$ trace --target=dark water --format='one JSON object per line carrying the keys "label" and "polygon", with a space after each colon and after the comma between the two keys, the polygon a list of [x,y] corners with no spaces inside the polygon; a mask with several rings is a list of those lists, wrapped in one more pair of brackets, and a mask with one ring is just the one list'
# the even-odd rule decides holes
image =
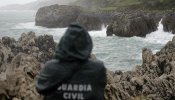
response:
{"label": "dark water", "polygon": [[[142,56],[141,51],[142,53],[142,48],[145,47],[149,48],[154,52],[155,52],[161,49],[168,41],[172,39],[173,35],[169,33],[163,32],[163,29],[161,23],[158,28],[158,31],[152,33],[146,36],[146,38],[135,37],[129,38],[123,38],[115,36],[111,37],[106,37],[106,29],[104,26],[102,31],[93,31],[89,32],[93,39],[94,45],[93,53],[97,56],[97,58],[103,61],[108,69],[113,70],[124,70],[124,71],[132,69],[135,66],[141,64],[142,60],[141,61]],[[53,35],[56,42],[57,41],[58,42],[60,38],[63,34],[65,32],[66,28],[59,28],[51,29],[40,27],[35,26],[35,15],[36,11],[0,11],[0,37],[7,36],[13,37],[17,39],[19,38],[22,33],[32,31],[36,32],[36,35],[40,35],[47,34]]]}

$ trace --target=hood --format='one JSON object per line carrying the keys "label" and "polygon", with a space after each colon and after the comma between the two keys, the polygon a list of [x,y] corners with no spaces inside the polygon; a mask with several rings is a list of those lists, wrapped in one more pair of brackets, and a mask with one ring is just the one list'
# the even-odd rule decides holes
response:
{"label": "hood", "polygon": [[76,24],[71,24],[68,28],[67,30],[61,39],[58,45],[57,45],[55,54],[54,58],[57,59],[64,61],[68,61],[81,60],[87,60],[90,56],[93,46],[91,37],[90,36],[86,30],[81,26]]}

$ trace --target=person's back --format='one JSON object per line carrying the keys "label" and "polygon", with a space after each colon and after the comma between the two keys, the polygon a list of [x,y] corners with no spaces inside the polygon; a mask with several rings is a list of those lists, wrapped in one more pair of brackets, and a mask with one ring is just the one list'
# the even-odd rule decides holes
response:
{"label": "person's back", "polygon": [[68,29],[60,41],[58,46],[57,47],[56,52],[54,58],[46,63],[44,68],[41,72],[39,76],[37,81],[36,88],[39,93],[44,95],[44,100],[104,100],[104,90],[106,83],[106,70],[102,62],[89,59],[92,49],[92,41],[87,31],[85,31],[80,25],[71,24]]}

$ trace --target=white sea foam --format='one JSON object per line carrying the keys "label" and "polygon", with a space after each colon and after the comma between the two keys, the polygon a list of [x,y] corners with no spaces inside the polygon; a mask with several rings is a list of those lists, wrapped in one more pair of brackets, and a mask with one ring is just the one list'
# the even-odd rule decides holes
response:
{"label": "white sea foam", "polygon": [[[145,42],[156,44],[165,44],[172,39],[174,35],[168,32],[164,32],[163,29],[163,25],[162,25],[160,20],[158,27],[158,30],[149,34],[144,38],[137,37],[133,37],[133,38],[138,39]],[[35,22],[28,22],[26,23],[20,23],[13,27],[12,29],[26,29],[37,30],[41,31],[42,29],[42,32],[53,35],[54,36],[59,36],[59,37],[63,35],[67,28],[47,28],[39,26],[35,26]],[[103,24],[102,26],[102,30],[96,31],[89,31],[89,34],[93,37],[107,37],[106,32],[107,29],[106,28]]]}
{"label": "white sea foam", "polygon": [[167,43],[169,41],[171,41],[174,35],[172,33],[166,32],[163,30],[163,26],[161,22],[162,20],[159,22],[158,29],[158,30],[149,34],[147,34],[145,38],[139,38],[142,40],[149,43],[158,44],[163,44],[163,45]]}
{"label": "white sea foam", "polygon": [[38,29],[43,27],[35,26],[35,22],[28,22],[26,23],[20,23],[14,26],[12,29]]}
{"label": "white sea foam", "polygon": [[107,35],[106,34],[106,30],[107,30],[105,26],[103,24],[102,26],[102,30],[96,31],[89,31],[89,34],[93,37],[106,37]]}
{"label": "white sea foam", "polygon": [[[45,33],[50,34],[54,36],[62,36],[66,30],[68,28],[47,28],[39,26],[35,26],[35,22],[29,22],[25,23],[20,23],[13,27],[12,29],[27,29],[45,31]],[[103,24],[102,26],[102,30],[96,31],[89,31],[89,34],[93,37],[106,37],[106,28]]]}

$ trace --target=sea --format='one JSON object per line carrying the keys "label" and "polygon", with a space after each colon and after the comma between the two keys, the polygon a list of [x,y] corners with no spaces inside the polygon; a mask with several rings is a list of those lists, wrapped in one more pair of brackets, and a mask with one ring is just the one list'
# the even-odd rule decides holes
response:
{"label": "sea", "polygon": [[[95,54],[98,59],[104,62],[106,68],[112,71],[118,70],[125,71],[131,70],[135,68],[135,66],[143,64],[142,63],[142,48],[148,48],[152,50],[154,54],[162,48],[169,41],[171,41],[174,35],[170,33],[166,32],[163,31],[163,27],[160,20],[158,27],[158,30],[149,34],[144,38],[140,37],[129,37],[131,38],[125,37],[121,37],[115,36],[107,37],[106,32],[106,26],[105,28],[102,24],[102,30],[98,31],[88,31],[91,36],[93,40],[93,46],[94,44],[93,50],[93,54]],[[13,10],[9,11],[5,10],[0,10],[0,38],[7,36],[17,39],[21,36],[22,33],[26,33],[30,31],[34,31],[35,32],[37,36],[42,35],[48,34],[49,35],[53,35],[55,41],[58,42],[62,36],[65,32],[67,28],[46,28],[38,26],[35,26],[35,19],[36,11],[26,11],[28,10],[22,11],[17,11]]]}

